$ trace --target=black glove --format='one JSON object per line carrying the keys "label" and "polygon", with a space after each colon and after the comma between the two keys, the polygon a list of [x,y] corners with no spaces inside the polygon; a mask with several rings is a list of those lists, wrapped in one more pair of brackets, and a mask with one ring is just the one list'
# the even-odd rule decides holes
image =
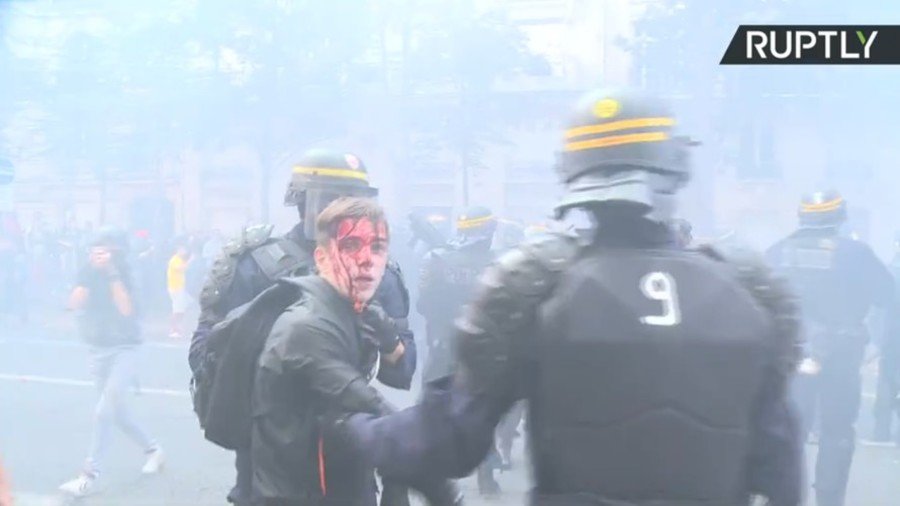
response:
{"label": "black glove", "polygon": [[387,354],[394,352],[400,342],[398,325],[384,310],[379,304],[372,302],[365,308],[360,317],[361,329],[363,336],[373,340],[377,345],[380,352]]}

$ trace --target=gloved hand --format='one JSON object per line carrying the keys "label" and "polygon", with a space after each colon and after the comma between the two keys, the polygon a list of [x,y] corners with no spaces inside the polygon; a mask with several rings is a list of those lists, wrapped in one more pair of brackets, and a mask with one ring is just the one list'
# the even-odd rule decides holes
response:
{"label": "gloved hand", "polygon": [[371,301],[363,311],[360,317],[360,329],[364,337],[371,339],[377,344],[379,351],[383,354],[390,354],[395,351],[400,342],[398,325],[384,310],[379,304]]}

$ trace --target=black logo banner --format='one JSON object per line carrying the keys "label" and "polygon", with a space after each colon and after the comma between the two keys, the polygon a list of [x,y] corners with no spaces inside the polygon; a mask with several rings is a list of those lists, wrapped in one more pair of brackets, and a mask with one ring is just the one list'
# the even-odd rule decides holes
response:
{"label": "black logo banner", "polygon": [[856,25],[852,26],[830,25],[740,25],[719,64],[748,65],[822,64],[861,65],[900,64],[900,25]]}

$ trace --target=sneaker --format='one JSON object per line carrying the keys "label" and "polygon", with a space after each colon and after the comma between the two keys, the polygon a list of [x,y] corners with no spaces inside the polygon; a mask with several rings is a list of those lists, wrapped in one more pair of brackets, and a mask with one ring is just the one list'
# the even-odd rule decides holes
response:
{"label": "sneaker", "polygon": [[60,491],[75,497],[83,497],[89,494],[94,490],[97,478],[97,474],[83,473],[78,476],[78,477],[63,484],[59,488]]}
{"label": "sneaker", "polygon": [[142,474],[158,474],[162,469],[165,461],[163,449],[157,447],[147,452],[147,459],[142,469]]}

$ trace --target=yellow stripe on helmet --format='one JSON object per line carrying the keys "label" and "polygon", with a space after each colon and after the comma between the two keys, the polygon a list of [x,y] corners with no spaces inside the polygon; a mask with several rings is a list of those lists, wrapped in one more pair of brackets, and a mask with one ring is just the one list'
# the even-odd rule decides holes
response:
{"label": "yellow stripe on helmet", "polygon": [[826,212],[835,210],[839,208],[843,202],[843,197],[838,197],[832,200],[820,203],[810,204],[802,204],[800,211],[806,213]]}
{"label": "yellow stripe on helmet", "polygon": [[457,228],[464,229],[473,228],[484,224],[490,222],[494,220],[493,214],[488,216],[468,219],[461,219],[457,220]]}
{"label": "yellow stripe on helmet", "polygon": [[368,182],[368,177],[366,172],[348,169],[323,167],[315,167],[295,166],[293,169],[293,173],[297,174],[325,176],[338,178],[359,179]]}
{"label": "yellow stripe on helmet", "polygon": [[564,151],[577,151],[589,149],[609,147],[628,144],[652,142],[661,142],[669,139],[669,135],[664,132],[647,132],[645,133],[640,133],[601,137],[601,138],[587,140],[567,143],[564,147]]}
{"label": "yellow stripe on helmet", "polygon": [[673,126],[675,122],[674,118],[668,117],[652,117],[650,118],[637,118],[583,126],[569,129],[565,133],[565,139],[591,134],[595,134],[639,128],[656,127]]}

